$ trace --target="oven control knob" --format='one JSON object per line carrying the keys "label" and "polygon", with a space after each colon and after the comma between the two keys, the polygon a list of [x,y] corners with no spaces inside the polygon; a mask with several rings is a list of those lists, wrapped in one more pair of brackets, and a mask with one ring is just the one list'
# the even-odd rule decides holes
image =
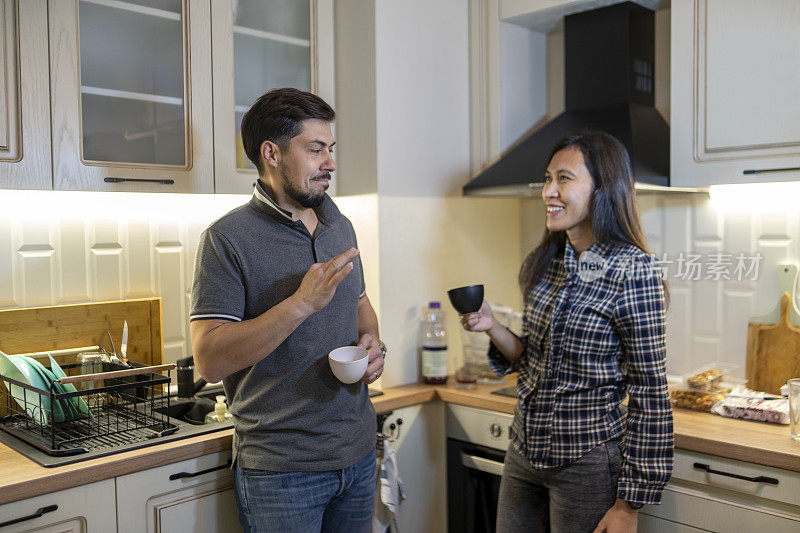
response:
{"label": "oven control knob", "polygon": [[493,423],[490,427],[490,432],[492,437],[495,438],[500,438],[502,435],[502,428],[499,424],[495,423]]}

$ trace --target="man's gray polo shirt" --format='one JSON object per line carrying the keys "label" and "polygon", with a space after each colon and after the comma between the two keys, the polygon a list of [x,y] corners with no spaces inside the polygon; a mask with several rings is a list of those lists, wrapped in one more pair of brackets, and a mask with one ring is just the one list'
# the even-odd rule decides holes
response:
{"label": "man's gray polo shirt", "polygon": [[[342,384],[331,372],[326,355],[335,348],[358,342],[358,299],[365,294],[362,264],[357,256],[353,269],[339,285],[332,300],[325,308],[309,317],[271,353],[253,366],[226,377],[223,382],[235,424],[233,452],[235,461],[244,468],[278,471],[316,471],[340,469],[352,465],[374,448],[376,440],[375,414],[365,383]],[[319,223],[313,238],[301,221],[293,221],[290,214],[276,205],[258,184],[250,202],[230,212],[209,226],[201,237],[196,259],[190,319],[220,319],[238,321],[255,318],[293,294],[311,265],[327,261],[357,244],[352,225],[327,195],[317,211]]]}

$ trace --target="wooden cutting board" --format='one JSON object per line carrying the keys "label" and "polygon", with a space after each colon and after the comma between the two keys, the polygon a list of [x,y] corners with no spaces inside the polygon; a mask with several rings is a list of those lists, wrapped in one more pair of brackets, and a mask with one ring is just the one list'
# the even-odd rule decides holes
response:
{"label": "wooden cutting board", "polygon": [[106,329],[110,332],[115,348],[119,353],[124,320],[128,321],[129,333],[127,356],[129,360],[150,365],[161,365],[163,352],[161,298],[147,298],[131,300],[0,310],[0,350],[10,354],[37,352],[81,347],[98,346],[111,351],[111,344],[108,340]]}
{"label": "wooden cutting board", "polygon": [[746,376],[749,388],[774,394],[779,394],[781,386],[785,384],[788,379],[800,376],[800,328],[791,324],[789,320],[792,298],[788,292],[784,292],[780,299],[780,315],[777,324],[768,324],[749,322],[748,329],[746,369]]}
{"label": "wooden cutting board", "polygon": [[767,324],[773,325],[778,323],[781,311],[780,304],[780,297],[785,291],[791,295],[791,303],[789,311],[789,322],[796,327],[800,327],[800,311],[795,304],[796,300],[795,298],[798,276],[800,269],[796,263],[790,262],[782,262],[778,264],[776,276],[778,286],[776,307],[769,313],[750,317],[750,322],[754,323]]}

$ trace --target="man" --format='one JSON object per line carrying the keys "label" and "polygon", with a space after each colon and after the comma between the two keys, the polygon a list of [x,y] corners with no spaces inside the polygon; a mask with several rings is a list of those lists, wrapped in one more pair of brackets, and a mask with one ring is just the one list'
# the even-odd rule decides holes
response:
{"label": "man", "polygon": [[[331,125],[336,113],[320,97],[294,89],[277,89],[262,95],[244,116],[241,129],[245,152],[260,172],[251,201],[225,215],[203,233],[197,253],[190,319],[195,367],[208,382],[223,381],[234,422],[233,458],[239,519],[246,531],[370,531],[376,475],[374,450],[376,442],[375,414],[365,385],[381,377],[386,349],[378,337],[377,317],[366,294],[362,267],[353,228],[326,193],[335,166]],[[338,381],[329,368],[327,354],[336,347],[357,344],[369,351],[369,365],[361,381],[347,386]]]}

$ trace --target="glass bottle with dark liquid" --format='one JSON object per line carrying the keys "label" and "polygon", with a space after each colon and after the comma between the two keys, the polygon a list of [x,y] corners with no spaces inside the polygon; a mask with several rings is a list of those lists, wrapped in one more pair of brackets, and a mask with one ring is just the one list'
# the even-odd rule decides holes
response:
{"label": "glass bottle with dark liquid", "polygon": [[447,369],[447,363],[448,355],[446,333],[444,327],[444,321],[440,301],[430,301],[423,322],[421,340],[421,357],[423,382],[429,384],[445,384],[448,378]]}

